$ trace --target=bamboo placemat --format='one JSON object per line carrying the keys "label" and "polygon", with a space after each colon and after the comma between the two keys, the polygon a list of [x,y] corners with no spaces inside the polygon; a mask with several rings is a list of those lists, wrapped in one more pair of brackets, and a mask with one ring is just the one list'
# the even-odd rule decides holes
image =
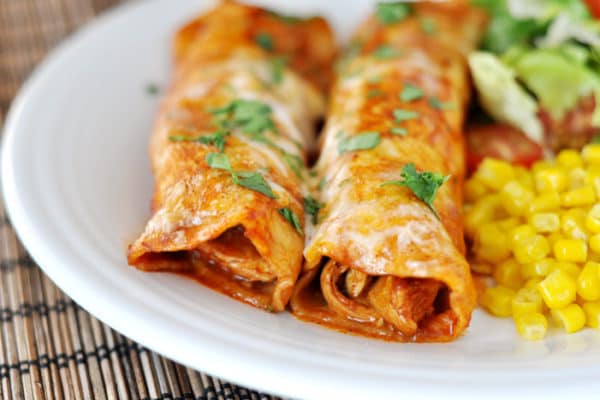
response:
{"label": "bamboo placemat", "polygon": [[[154,399],[158,400],[191,399],[211,400],[216,399],[271,399],[271,396],[242,388],[177,364],[146,349],[103,324],[82,309],[55,286],[31,259],[16,237],[0,200],[0,399]],[[12,99],[25,78],[50,49],[76,28],[94,18],[96,14],[119,2],[119,0],[0,0],[0,127]]]}

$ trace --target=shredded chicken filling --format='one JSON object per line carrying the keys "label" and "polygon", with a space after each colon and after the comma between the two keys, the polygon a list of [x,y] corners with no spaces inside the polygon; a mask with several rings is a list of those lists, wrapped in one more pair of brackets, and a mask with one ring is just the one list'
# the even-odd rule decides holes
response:
{"label": "shredded chicken filling", "polygon": [[370,276],[360,271],[343,266],[330,259],[324,266],[320,277],[322,293],[330,309],[345,317],[362,322],[373,322],[378,324],[389,323],[405,335],[412,336],[416,334],[419,328],[431,317],[442,313],[448,309],[448,290],[444,284],[434,279],[402,278],[391,276]]}

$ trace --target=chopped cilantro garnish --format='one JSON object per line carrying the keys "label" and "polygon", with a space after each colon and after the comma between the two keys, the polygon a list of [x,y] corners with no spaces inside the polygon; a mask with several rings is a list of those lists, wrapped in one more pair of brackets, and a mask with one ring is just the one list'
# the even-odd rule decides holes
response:
{"label": "chopped cilantro garnish", "polygon": [[275,57],[270,60],[271,78],[272,83],[277,84],[281,83],[283,79],[284,68],[287,64],[287,60],[283,57]]}
{"label": "chopped cilantro garnish", "polygon": [[267,51],[272,51],[274,47],[273,39],[272,38],[269,34],[264,33],[260,33],[255,36],[255,40],[258,45],[262,48]]}
{"label": "chopped cilantro garnish", "polygon": [[296,214],[291,208],[287,207],[278,210],[281,215],[291,224],[300,235],[303,235],[302,226],[299,218]]}
{"label": "chopped cilantro garnish", "polygon": [[389,181],[382,184],[382,186],[391,185],[404,186],[409,188],[415,196],[425,203],[433,212],[439,220],[439,215],[433,205],[436,196],[439,189],[450,177],[438,173],[430,172],[417,172],[413,163],[405,164],[401,173],[402,180],[396,181]]}
{"label": "chopped cilantro garnish", "polygon": [[600,144],[600,134],[595,135],[591,140],[590,143],[595,144]]}
{"label": "chopped cilantro garnish", "polygon": [[255,100],[237,99],[232,101],[224,107],[208,110],[216,116],[216,121],[217,125],[224,129],[241,129],[243,133],[262,133],[266,131],[271,131],[277,134],[277,129],[272,117],[272,109],[268,104]]}
{"label": "chopped cilantro garnish", "polygon": [[390,130],[393,135],[404,136],[405,136],[409,133],[408,132],[406,128],[396,127],[392,127]]}
{"label": "chopped cilantro garnish", "polygon": [[367,96],[369,98],[379,97],[380,96],[384,94],[384,92],[378,89],[372,89],[368,91]]}
{"label": "chopped cilantro garnish", "polygon": [[319,182],[318,185],[318,190],[322,191],[327,182],[326,178],[324,177],[322,177]]}
{"label": "chopped cilantro garnish", "polygon": [[208,135],[196,136],[174,135],[169,135],[169,140],[173,142],[195,142],[210,145],[217,147],[220,152],[224,151],[225,142],[225,138],[229,135],[229,131],[219,131]]}
{"label": "chopped cilantro garnish", "polygon": [[234,171],[228,157],[225,153],[207,153],[205,159],[208,165],[212,168],[228,171],[231,175],[234,184],[256,191],[274,200],[275,196],[271,188],[260,173],[256,172],[238,172]]}
{"label": "chopped cilantro garnish", "polygon": [[313,224],[317,224],[319,210],[325,206],[321,203],[317,201],[317,200],[310,196],[305,196],[307,197],[303,197],[303,201],[304,209],[307,214],[311,215]]}
{"label": "chopped cilantro garnish", "polygon": [[401,53],[395,48],[389,45],[382,45],[376,49],[372,53],[374,57],[382,59],[394,58],[395,57],[400,56]]}
{"label": "chopped cilantro garnish", "polygon": [[424,94],[423,90],[419,87],[409,83],[405,83],[402,91],[399,95],[400,99],[405,102],[408,102],[422,98]]}
{"label": "chopped cilantro garnish", "polygon": [[420,24],[422,29],[426,34],[430,35],[436,32],[437,28],[434,20],[428,17],[424,17],[420,19]]}
{"label": "chopped cilantro garnish", "polygon": [[302,172],[304,165],[303,161],[299,156],[288,153],[279,148],[283,155],[284,159],[288,165],[299,179],[303,179],[303,175]]}
{"label": "chopped cilantro garnish", "polygon": [[393,24],[403,20],[410,14],[411,10],[410,5],[403,2],[391,2],[387,3],[377,3],[376,15],[379,20],[382,24],[387,25]]}
{"label": "chopped cilantro garnish", "polygon": [[146,85],[145,90],[147,94],[152,95],[156,95],[160,92],[160,88],[157,84],[151,83],[150,83]]}
{"label": "chopped cilantro garnish", "polygon": [[288,24],[295,24],[299,22],[303,21],[303,19],[297,16],[292,15],[284,14],[270,10],[268,10],[268,14],[273,17],[278,19]]}
{"label": "chopped cilantro garnish", "polygon": [[394,117],[396,122],[402,122],[408,120],[415,119],[419,117],[419,113],[414,111],[401,109],[394,109],[393,114]]}
{"label": "chopped cilantro garnish", "polygon": [[454,103],[450,102],[442,102],[438,99],[435,97],[430,97],[428,101],[430,106],[436,109],[441,110],[450,110],[454,109]]}
{"label": "chopped cilantro garnish", "polygon": [[347,137],[341,140],[338,145],[338,152],[341,154],[352,151],[361,150],[366,150],[371,149],[375,147],[379,144],[381,139],[379,132],[364,132],[351,137]]}

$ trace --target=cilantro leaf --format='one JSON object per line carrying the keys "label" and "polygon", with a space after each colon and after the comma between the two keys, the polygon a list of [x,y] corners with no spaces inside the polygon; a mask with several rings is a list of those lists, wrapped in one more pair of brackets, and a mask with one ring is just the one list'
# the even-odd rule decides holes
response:
{"label": "cilantro leaf", "polygon": [[439,189],[450,177],[438,173],[430,172],[417,172],[413,163],[405,164],[401,173],[401,178],[404,180],[384,182],[381,186],[391,185],[404,186],[409,188],[415,196],[425,203],[433,212],[438,219],[440,218],[436,210],[433,205],[436,196]]}
{"label": "cilantro leaf", "polygon": [[450,102],[443,102],[438,99],[435,97],[430,97],[428,101],[430,106],[436,109],[441,110],[450,110],[454,109],[454,103]]}
{"label": "cilantro leaf", "polygon": [[278,210],[281,215],[295,228],[298,233],[298,234],[303,235],[302,226],[299,218],[296,214],[291,208],[287,207]]}
{"label": "cilantro leaf", "polygon": [[304,209],[306,213],[312,216],[312,221],[316,226],[318,219],[318,214],[320,209],[324,207],[324,204],[319,202],[311,196],[303,197],[303,201]]}
{"label": "cilantro leaf", "polygon": [[437,29],[435,22],[432,18],[426,17],[424,17],[420,19],[421,30],[428,35],[431,35],[435,33]]}
{"label": "cilantro leaf", "polygon": [[600,134],[596,134],[591,140],[590,143],[593,144],[600,144]]}
{"label": "cilantro leaf", "polygon": [[393,115],[396,122],[401,122],[418,118],[419,117],[419,113],[414,111],[402,109],[394,109],[393,111]]}
{"label": "cilantro leaf", "polygon": [[407,129],[406,128],[396,127],[392,127],[390,130],[390,132],[394,135],[402,136],[406,136],[408,133]]}
{"label": "cilantro leaf", "polygon": [[326,178],[324,177],[322,177],[319,182],[318,185],[318,190],[322,191],[327,182]]}
{"label": "cilantro leaf", "polygon": [[223,129],[241,129],[243,133],[256,134],[271,131],[274,133],[279,133],[272,117],[272,108],[267,104],[257,100],[235,99],[225,106],[220,108],[210,109],[208,111],[216,116],[216,124]]}
{"label": "cilantro leaf", "polygon": [[387,25],[393,24],[403,20],[411,13],[411,6],[403,2],[390,2],[388,3],[377,3],[376,15],[378,19],[382,24]]}
{"label": "cilantro leaf", "polygon": [[368,98],[372,98],[379,97],[385,93],[379,89],[372,89],[368,91],[367,96]]}
{"label": "cilantro leaf", "polygon": [[397,57],[401,55],[401,53],[395,48],[389,45],[382,45],[376,49],[372,53],[374,57],[381,59],[387,59]]}
{"label": "cilantro leaf", "polygon": [[255,36],[255,42],[263,49],[267,51],[272,51],[274,47],[273,38],[268,34],[264,33],[260,33]]}
{"label": "cilantro leaf", "polygon": [[281,150],[285,161],[299,179],[303,179],[303,176],[302,171],[304,166],[304,162],[302,160],[299,156],[288,153],[282,150]]}
{"label": "cilantro leaf", "polygon": [[294,15],[284,14],[271,10],[267,10],[268,14],[272,17],[278,19],[283,22],[289,24],[295,24],[302,21],[304,19]]}
{"label": "cilantro leaf", "polygon": [[359,150],[366,150],[371,149],[375,147],[380,143],[381,139],[379,132],[364,132],[351,137],[347,137],[341,140],[338,145],[338,152],[341,154],[352,151]]}
{"label": "cilantro leaf", "polygon": [[169,135],[169,140],[173,142],[196,142],[209,145],[213,145],[218,148],[219,152],[224,152],[225,141],[226,143],[225,137],[229,135],[229,132],[223,131],[219,131],[209,135],[196,136],[174,135]]}
{"label": "cilantro leaf", "polygon": [[254,172],[237,172],[233,174],[234,179],[234,183],[245,188],[256,191],[272,199],[276,198],[271,188],[264,178],[260,173]]}
{"label": "cilantro leaf", "polygon": [[287,63],[287,59],[283,57],[275,57],[270,60],[271,79],[272,83],[277,84],[281,83],[283,81],[283,77],[284,69]]}
{"label": "cilantro leaf", "polygon": [[233,172],[228,156],[224,153],[207,153],[205,157],[206,162],[211,168],[225,170],[233,173]]}
{"label": "cilantro leaf", "polygon": [[402,91],[399,95],[400,99],[405,102],[408,102],[422,98],[424,94],[423,90],[419,87],[409,83],[405,83]]}
{"label": "cilantro leaf", "polygon": [[154,83],[150,83],[146,85],[145,90],[147,94],[152,95],[157,95],[160,91],[160,87],[156,84]]}

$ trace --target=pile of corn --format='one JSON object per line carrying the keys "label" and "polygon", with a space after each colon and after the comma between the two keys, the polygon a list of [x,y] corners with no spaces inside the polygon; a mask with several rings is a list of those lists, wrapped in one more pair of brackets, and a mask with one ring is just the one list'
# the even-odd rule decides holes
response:
{"label": "pile of corn", "polygon": [[564,150],[552,161],[538,161],[530,170],[495,159],[485,159],[472,177],[465,183],[465,231],[472,244],[470,257],[473,271],[493,276],[497,286],[487,288],[480,300],[483,307],[495,316],[512,317],[521,336],[531,340],[542,339],[546,334],[550,322],[560,326],[568,333],[579,331],[585,326],[598,328],[600,323],[600,144],[589,144],[582,151]]}

